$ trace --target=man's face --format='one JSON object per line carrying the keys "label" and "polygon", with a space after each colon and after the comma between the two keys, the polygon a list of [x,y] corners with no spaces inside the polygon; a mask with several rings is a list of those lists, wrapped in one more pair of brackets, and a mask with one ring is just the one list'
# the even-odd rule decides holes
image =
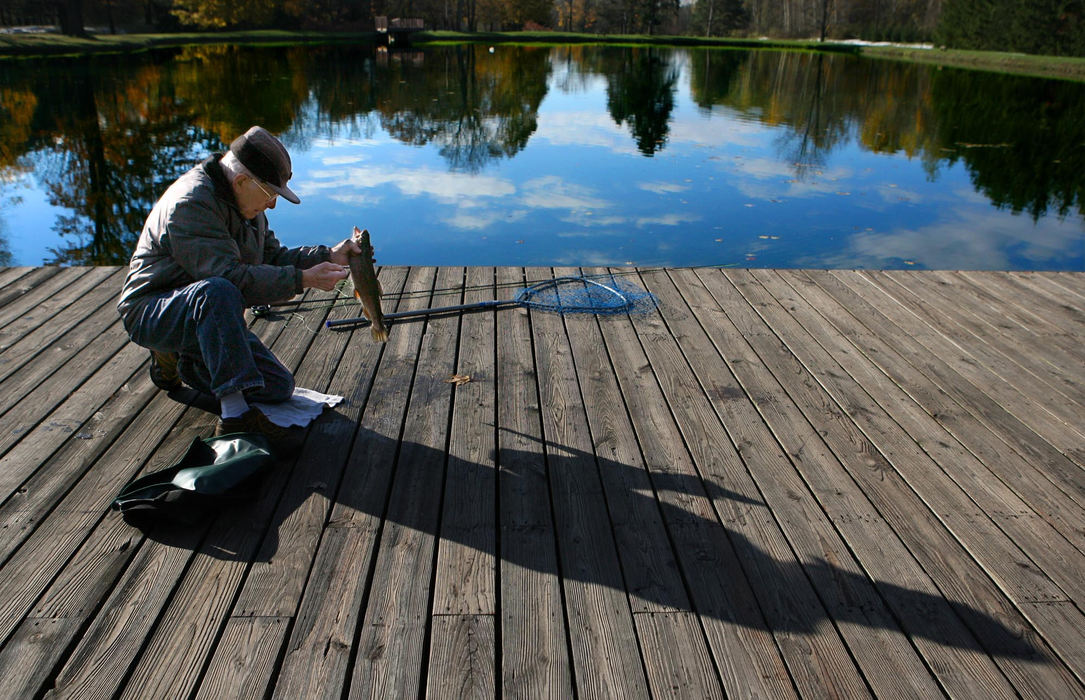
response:
{"label": "man's face", "polygon": [[257,179],[243,174],[234,181],[234,190],[238,205],[243,217],[249,220],[268,209],[274,209],[277,201],[277,195]]}

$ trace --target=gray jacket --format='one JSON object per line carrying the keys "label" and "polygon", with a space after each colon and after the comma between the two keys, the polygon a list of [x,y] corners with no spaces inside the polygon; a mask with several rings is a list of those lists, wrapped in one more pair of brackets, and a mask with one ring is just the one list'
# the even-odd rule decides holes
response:
{"label": "gray jacket", "polygon": [[226,175],[219,164],[220,154],[209,158],[186,173],[170,186],[153,208],[141,232],[117,308],[127,323],[147,298],[209,277],[222,277],[233,283],[241,292],[247,305],[258,305],[286,299],[302,291],[302,270],[330,259],[330,250],[325,246],[286,248],[278,242],[263,213],[250,220],[243,219]]}

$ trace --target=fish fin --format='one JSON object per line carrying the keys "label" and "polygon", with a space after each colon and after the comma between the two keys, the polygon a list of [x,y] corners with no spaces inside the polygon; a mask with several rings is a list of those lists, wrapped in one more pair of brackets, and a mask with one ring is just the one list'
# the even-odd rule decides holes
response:
{"label": "fish fin", "polygon": [[353,294],[354,298],[360,302],[362,299],[362,297],[359,291],[358,291],[356,287],[353,292]]}
{"label": "fish fin", "polygon": [[379,278],[376,282],[377,287],[377,291],[378,297],[382,297],[384,293],[383,292],[382,286],[380,281]]}

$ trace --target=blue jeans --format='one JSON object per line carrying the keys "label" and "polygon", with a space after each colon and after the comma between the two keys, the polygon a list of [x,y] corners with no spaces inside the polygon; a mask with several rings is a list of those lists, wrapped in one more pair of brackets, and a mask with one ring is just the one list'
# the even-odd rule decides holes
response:
{"label": "blue jeans", "polygon": [[280,402],[290,398],[294,388],[293,375],[247,327],[244,318],[244,302],[240,291],[226,279],[216,277],[195,282],[187,286],[151,297],[125,317],[125,327],[134,343],[155,351],[178,353],[178,373],[185,384],[218,398],[242,390],[249,401]]}

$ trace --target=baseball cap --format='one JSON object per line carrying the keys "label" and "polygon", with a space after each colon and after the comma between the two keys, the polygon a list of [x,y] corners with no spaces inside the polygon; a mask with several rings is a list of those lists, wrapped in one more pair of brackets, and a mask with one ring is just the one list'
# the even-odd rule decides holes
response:
{"label": "baseball cap", "polygon": [[300,203],[300,198],[286,185],[292,175],[292,166],[288,152],[281,142],[267,130],[259,126],[253,126],[231,143],[230,150],[239,161],[254,175],[269,186],[274,191],[289,201],[296,204]]}

